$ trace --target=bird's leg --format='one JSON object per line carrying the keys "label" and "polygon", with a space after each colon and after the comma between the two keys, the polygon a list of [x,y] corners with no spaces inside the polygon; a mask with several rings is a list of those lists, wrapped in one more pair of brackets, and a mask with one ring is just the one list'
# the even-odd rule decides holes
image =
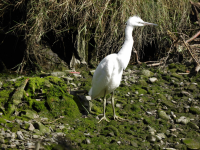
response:
{"label": "bird's leg", "polygon": [[91,113],[92,114],[96,114],[96,113],[92,111],[92,108],[93,104],[91,100],[89,100],[89,113],[87,114]]}
{"label": "bird's leg", "polygon": [[124,119],[116,115],[115,112],[114,99],[114,90],[112,93],[112,98],[110,99],[112,99],[111,103],[112,101],[112,106],[113,110],[114,120],[123,121],[127,119]]}
{"label": "bird's leg", "polygon": [[104,99],[103,112],[103,116],[98,123],[99,123],[103,120],[106,120],[108,123],[109,121],[106,117],[105,113],[106,105],[106,89],[104,95]]}

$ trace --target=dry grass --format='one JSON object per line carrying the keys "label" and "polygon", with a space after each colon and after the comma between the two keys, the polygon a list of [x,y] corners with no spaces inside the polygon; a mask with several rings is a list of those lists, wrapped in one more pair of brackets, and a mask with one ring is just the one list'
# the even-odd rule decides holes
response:
{"label": "dry grass", "polygon": [[171,41],[167,34],[167,29],[171,32],[185,33],[187,29],[191,29],[192,27],[189,17],[191,7],[188,0],[151,0],[153,1],[145,0],[141,0],[137,1],[133,0],[127,0],[123,1],[119,0],[31,0],[27,1],[23,0],[17,0],[12,3],[8,0],[4,0],[0,5],[0,17],[3,18],[5,13],[11,9],[22,9],[26,8],[27,12],[25,21],[21,22],[18,22],[13,26],[8,29],[13,32],[20,30],[25,31],[25,37],[27,45],[27,58],[34,53],[34,46],[41,43],[41,38],[48,32],[54,30],[56,38],[64,36],[66,32],[70,31],[74,32],[77,31],[81,36],[86,37],[86,44],[92,38],[94,38],[96,45],[94,45],[96,52],[95,54],[99,60],[110,53],[117,52],[122,44],[123,44],[125,23],[129,16],[139,15],[143,20],[158,24],[158,27],[151,27],[137,28],[134,34],[134,38],[135,42],[134,46],[138,51],[142,51],[145,45],[152,43],[156,43],[157,49],[162,51],[163,54]]}

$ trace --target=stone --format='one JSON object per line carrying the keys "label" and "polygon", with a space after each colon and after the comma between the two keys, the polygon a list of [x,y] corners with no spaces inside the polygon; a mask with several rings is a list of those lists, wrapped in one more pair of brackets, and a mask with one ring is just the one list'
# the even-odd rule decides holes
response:
{"label": "stone", "polygon": [[91,72],[90,70],[90,74],[93,76],[95,71],[96,70],[92,70]]}
{"label": "stone", "polygon": [[194,107],[190,107],[189,110],[191,113],[196,114],[200,114],[200,107],[198,106],[192,106]]}
{"label": "stone", "polygon": [[86,138],[86,142],[87,144],[91,144],[91,142],[89,138]]}
{"label": "stone", "polygon": [[190,149],[199,149],[200,147],[200,141],[197,141],[193,139],[188,138],[184,138],[183,140],[182,138],[182,142]]}
{"label": "stone", "polygon": [[156,136],[159,141],[165,138],[166,138],[165,134],[163,133],[157,133]]}
{"label": "stone", "polygon": [[186,124],[190,122],[190,118],[183,116],[180,117],[180,118],[176,120],[177,123],[181,123],[186,125]]}
{"label": "stone", "polygon": [[149,81],[152,83],[156,82],[157,80],[158,82],[158,79],[154,77],[150,78],[149,77]]}
{"label": "stone", "polygon": [[38,139],[40,137],[37,135],[33,135],[34,140],[35,139]]}
{"label": "stone", "polygon": [[52,71],[51,76],[60,77],[66,75],[66,73],[64,72],[53,72]]}
{"label": "stone", "polygon": [[32,131],[36,128],[33,126],[34,125],[30,123],[29,126],[28,130],[31,131]]}
{"label": "stone", "polygon": [[24,140],[24,137],[22,132],[21,131],[17,131],[17,136],[20,140]]}
{"label": "stone", "polygon": [[122,104],[117,103],[116,106],[116,107],[121,108],[122,108]]}
{"label": "stone", "polygon": [[38,130],[44,134],[45,133],[50,133],[51,132],[49,128],[45,127],[42,123],[38,122],[36,122],[33,124],[36,129],[40,129]]}
{"label": "stone", "polygon": [[34,119],[37,114],[34,112],[30,110],[26,110],[22,111],[23,116],[22,114],[22,116],[29,117],[27,118]]}
{"label": "stone", "polygon": [[161,119],[168,120],[171,118],[166,114],[166,112],[161,110],[159,112],[158,110],[158,115]]}
{"label": "stone", "polygon": [[149,135],[147,138],[148,141],[153,143],[156,142],[156,136],[154,135]]}
{"label": "stone", "polygon": [[140,73],[142,74],[140,75],[143,75],[147,77],[150,77],[154,75],[154,73],[148,70],[143,69]]}
{"label": "stone", "polygon": [[81,78],[83,76],[79,74],[73,74],[73,76],[77,78]]}

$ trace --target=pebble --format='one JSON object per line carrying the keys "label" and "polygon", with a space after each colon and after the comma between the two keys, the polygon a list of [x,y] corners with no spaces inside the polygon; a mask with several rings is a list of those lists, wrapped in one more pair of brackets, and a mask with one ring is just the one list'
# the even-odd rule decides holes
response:
{"label": "pebble", "polygon": [[152,83],[156,82],[158,79],[154,77],[150,78],[149,77],[149,81]]}
{"label": "pebble", "polygon": [[17,135],[20,140],[24,140],[24,137],[22,132],[21,131],[17,131]]}
{"label": "pebble", "polygon": [[86,142],[87,144],[91,144],[91,143],[90,139],[86,138]]}
{"label": "pebble", "polygon": [[180,118],[176,120],[177,123],[181,123],[186,125],[189,121],[190,123],[190,118],[183,116],[180,117]]}
{"label": "pebble", "polygon": [[33,126],[34,125],[30,123],[29,126],[28,130],[31,131],[32,131],[36,128]]}
{"label": "pebble", "polygon": [[37,135],[33,135],[34,140],[35,139],[38,139],[40,137]]}

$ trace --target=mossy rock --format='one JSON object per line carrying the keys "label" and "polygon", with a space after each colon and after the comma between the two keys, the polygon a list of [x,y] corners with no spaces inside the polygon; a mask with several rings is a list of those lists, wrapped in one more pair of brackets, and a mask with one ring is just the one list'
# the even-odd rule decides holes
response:
{"label": "mossy rock", "polygon": [[161,110],[158,111],[158,116],[162,119],[167,120],[171,119],[170,118],[166,113],[165,111]]}
{"label": "mossy rock", "polygon": [[180,75],[175,73],[172,73],[171,76],[176,78],[180,80],[184,79],[182,78],[184,77]]}
{"label": "mossy rock", "polygon": [[197,141],[193,139],[187,138],[186,138],[181,141],[190,149],[199,149],[200,147],[200,141]]}
{"label": "mossy rock", "polygon": [[142,86],[143,87],[147,86],[147,82],[144,80],[139,80],[137,83],[137,84]]}
{"label": "mossy rock", "polygon": [[196,85],[192,84],[190,84],[187,89],[191,91],[192,92],[199,92],[199,90]]}
{"label": "mossy rock", "polygon": [[154,75],[154,73],[148,70],[143,69],[140,73],[142,75],[147,76],[145,77],[150,77]]}
{"label": "mossy rock", "polygon": [[138,104],[132,104],[131,108],[134,112],[138,112],[141,111],[140,105]]}
{"label": "mossy rock", "polygon": [[190,107],[190,109],[189,109],[191,113],[196,114],[200,114],[200,107],[196,106],[192,106],[194,107]]}
{"label": "mossy rock", "polygon": [[[109,134],[115,136],[119,136],[119,132],[117,128],[111,125],[110,125],[106,127],[105,127],[103,132],[105,133],[103,133],[104,135],[107,134],[105,135]],[[113,131],[114,134],[112,134]]]}
{"label": "mossy rock", "polygon": [[51,132],[49,128],[45,126],[41,123],[40,122],[36,122],[33,124],[35,128],[39,130],[40,132],[44,134],[45,133],[50,133]]}
{"label": "mossy rock", "polygon": [[72,97],[68,97],[66,96],[63,98],[63,102],[60,108],[63,109],[64,109],[64,111],[65,115],[66,115],[71,118],[76,118],[81,116],[81,114],[79,110],[78,106],[75,101],[74,101]]}
{"label": "mossy rock", "polygon": [[162,100],[162,103],[168,107],[173,108],[175,107],[173,103],[171,101],[167,100]]}

